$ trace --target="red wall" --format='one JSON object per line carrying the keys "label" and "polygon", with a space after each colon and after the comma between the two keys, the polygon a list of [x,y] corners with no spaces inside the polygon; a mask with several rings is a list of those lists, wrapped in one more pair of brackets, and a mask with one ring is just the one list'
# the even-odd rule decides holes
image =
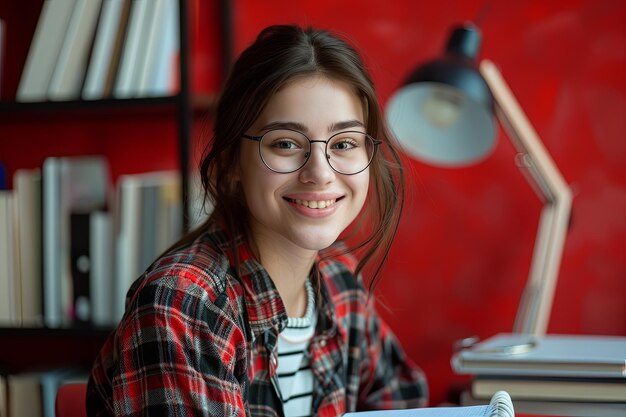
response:
{"label": "red wall", "polygon": [[[347,36],[363,54],[375,80],[381,101],[385,102],[413,66],[442,52],[450,27],[478,17],[483,3],[493,3],[482,22],[483,40],[482,57],[495,61],[574,192],[572,224],[566,244],[549,327],[550,333],[626,335],[626,106],[626,2],[609,0],[484,2],[475,0],[402,1],[252,1],[234,1],[235,51],[240,52],[265,25],[276,23],[299,23],[328,28]],[[450,383],[465,379],[453,375],[449,363],[454,341],[474,334],[483,338],[511,330],[521,292],[528,273],[541,205],[514,163],[515,150],[502,131],[494,155],[478,165],[462,169],[441,169],[414,162],[410,164],[405,216],[377,295],[388,307],[381,311],[394,328],[409,354],[424,368],[431,382],[433,405],[444,400]]]}

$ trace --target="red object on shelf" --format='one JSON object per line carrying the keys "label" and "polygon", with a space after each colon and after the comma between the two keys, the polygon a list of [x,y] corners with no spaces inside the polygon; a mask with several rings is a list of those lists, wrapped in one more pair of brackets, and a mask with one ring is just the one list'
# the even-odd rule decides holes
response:
{"label": "red object on shelf", "polygon": [[57,393],[55,405],[55,411],[56,417],[87,417],[85,404],[86,400],[86,389],[87,387],[85,383],[71,383],[62,385],[58,390]]}

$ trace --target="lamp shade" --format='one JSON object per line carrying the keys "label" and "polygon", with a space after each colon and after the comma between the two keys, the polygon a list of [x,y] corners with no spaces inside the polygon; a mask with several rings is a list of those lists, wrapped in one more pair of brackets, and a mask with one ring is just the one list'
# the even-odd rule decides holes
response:
{"label": "lamp shade", "polygon": [[478,70],[476,63],[476,58],[480,47],[481,35],[476,27],[468,24],[453,30],[444,55],[416,69],[408,78],[404,84],[390,99],[386,108],[386,119],[404,151],[414,158],[433,165],[454,167],[472,164],[486,157],[492,150],[495,144],[495,126],[493,98],[488,86]]}

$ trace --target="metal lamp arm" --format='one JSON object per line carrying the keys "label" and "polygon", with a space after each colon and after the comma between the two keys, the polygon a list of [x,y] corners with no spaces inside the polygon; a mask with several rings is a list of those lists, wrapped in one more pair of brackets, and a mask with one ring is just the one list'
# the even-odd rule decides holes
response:
{"label": "metal lamp arm", "polygon": [[527,179],[545,203],[541,212],[529,275],[515,321],[513,332],[542,336],[546,333],[565,240],[569,222],[572,200],[572,194],[569,187],[496,66],[490,60],[482,60],[478,68],[493,94],[497,116],[515,146],[521,155],[522,166],[528,169]]}

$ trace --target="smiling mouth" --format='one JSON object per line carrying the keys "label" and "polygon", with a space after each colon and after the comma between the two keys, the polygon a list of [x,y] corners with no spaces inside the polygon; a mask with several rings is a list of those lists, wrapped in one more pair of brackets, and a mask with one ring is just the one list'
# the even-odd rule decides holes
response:
{"label": "smiling mouth", "polygon": [[286,200],[292,203],[303,206],[313,209],[322,209],[327,208],[333,205],[342,198],[325,200],[307,200],[293,199],[285,197]]}

